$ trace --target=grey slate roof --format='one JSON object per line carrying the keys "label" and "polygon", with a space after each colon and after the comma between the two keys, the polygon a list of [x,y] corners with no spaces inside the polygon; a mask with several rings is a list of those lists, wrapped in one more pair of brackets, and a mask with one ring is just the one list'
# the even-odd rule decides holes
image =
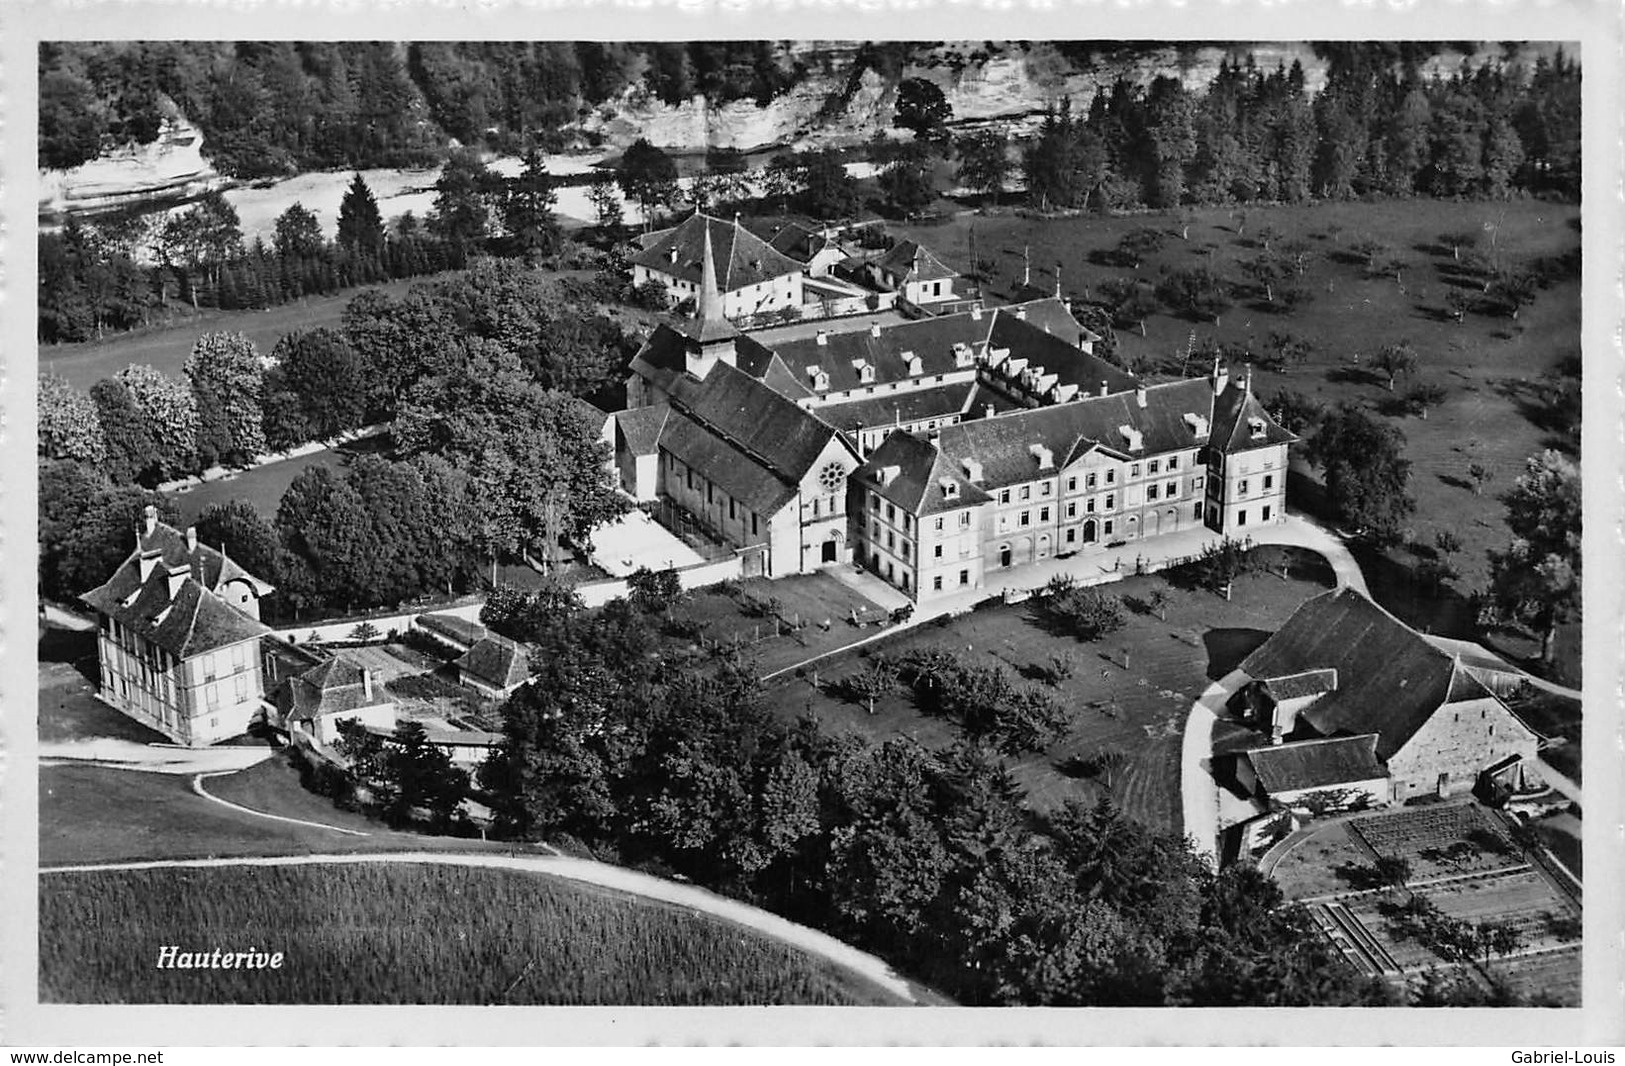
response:
{"label": "grey slate roof", "polygon": [[464,674],[471,675],[495,688],[506,688],[520,682],[531,675],[526,649],[508,638],[488,635],[475,642],[469,650],[456,660],[456,664]]}
{"label": "grey slate roof", "polygon": [[617,431],[626,451],[633,455],[651,455],[656,453],[661,432],[670,414],[670,404],[658,403],[647,407],[620,411],[614,415]]}
{"label": "grey slate roof", "polygon": [[1321,735],[1377,733],[1377,757],[1387,761],[1443,704],[1490,695],[1486,689],[1447,655],[1353,588],[1345,587],[1318,595],[1303,603],[1273,636],[1243,662],[1240,668],[1251,678],[1276,678],[1313,670],[1336,670],[1339,686],[1308,707],[1300,716]]}
{"label": "grey slate roof", "polygon": [[836,433],[833,426],[733,366],[719,364],[712,369],[703,382],[687,378],[672,391],[672,403],[684,416],[718,436],[793,485],[800,482]]}
{"label": "grey slate roof", "polygon": [[917,389],[866,399],[831,404],[817,409],[818,416],[839,430],[854,432],[860,429],[960,414],[968,410],[978,389],[975,382],[963,382]]}
{"label": "grey slate roof", "polygon": [[[1215,400],[1211,432],[1213,445],[1231,453],[1298,441],[1300,438],[1280,426],[1268,413],[1261,402],[1246,388],[1232,377],[1229,384]],[[1264,427],[1264,435],[1256,439],[1252,437],[1250,424],[1253,419],[1262,420]]]}
{"label": "grey slate roof", "polygon": [[652,235],[647,247],[633,256],[630,262],[698,285],[701,281],[704,238],[707,227],[710,231],[720,291],[728,292],[790,274],[800,274],[802,266],[737,223],[696,213],[676,226]]}
{"label": "grey slate roof", "polygon": [[900,278],[900,282],[941,280],[958,277],[959,273],[944,263],[933,253],[912,239],[902,240],[877,261],[880,268]]}
{"label": "grey slate roof", "polygon": [[357,710],[393,702],[380,681],[374,680],[372,695],[368,697],[362,668],[342,656],[337,656],[287,680],[274,691],[273,699],[286,721],[308,719],[332,713]]}
{"label": "grey slate roof", "polygon": [[[270,629],[221,598],[216,591],[230,581],[247,581],[261,596],[273,590],[271,585],[248,573],[217,550],[199,544],[195,551],[189,549],[185,535],[159,521],[150,535],[143,530],[137,534],[138,546],[102,585],[81,595],[83,602],[149,640],[180,660],[271,633]],[[173,598],[170,594],[169,570],[187,569]],[[152,570],[144,582],[139,575],[142,556],[153,558]]]}
{"label": "grey slate roof", "polygon": [[[1058,470],[1096,445],[1123,455],[1153,455],[1199,445],[1184,417],[1187,413],[1206,417],[1212,406],[1212,389],[1206,379],[1192,379],[1145,388],[1146,406],[1140,407],[1135,391],[1015,412],[949,426],[942,429],[938,447],[956,465],[964,458],[974,458],[983,465],[983,486],[992,488],[1033,480],[1037,475],[1036,462],[1030,448],[1035,443],[1049,448]],[[1143,447],[1131,453],[1119,427],[1127,425],[1141,432]]]}
{"label": "grey slate roof", "polygon": [[1327,788],[1386,777],[1388,772],[1376,757],[1377,735],[1368,733],[1355,736],[1300,741],[1252,749],[1245,752],[1266,791],[1275,793],[1314,788]]}
{"label": "grey slate roof", "polygon": [[[893,433],[873,451],[855,476],[865,489],[870,489],[914,514],[922,516],[984,503],[992,499],[985,490],[969,480],[962,466],[946,458],[929,442],[915,435],[899,431]],[[951,481],[956,494],[950,497],[943,484],[944,480]],[[885,480],[885,474],[895,467],[890,480]]]}

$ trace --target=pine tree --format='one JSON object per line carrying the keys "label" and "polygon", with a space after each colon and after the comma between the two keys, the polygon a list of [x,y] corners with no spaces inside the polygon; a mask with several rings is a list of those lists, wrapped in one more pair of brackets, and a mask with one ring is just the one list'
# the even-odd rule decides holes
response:
{"label": "pine tree", "polygon": [[384,227],[376,199],[360,173],[356,173],[341,202],[337,233],[337,243],[342,247],[365,253],[373,253],[382,247],[384,240]]}

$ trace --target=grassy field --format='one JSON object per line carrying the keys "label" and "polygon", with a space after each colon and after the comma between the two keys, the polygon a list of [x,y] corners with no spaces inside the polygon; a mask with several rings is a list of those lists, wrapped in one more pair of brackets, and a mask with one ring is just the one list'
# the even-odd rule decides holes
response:
{"label": "grassy field", "polygon": [[728,643],[737,640],[762,674],[771,673],[850,643],[866,630],[855,629],[849,621],[854,611],[861,620],[875,625],[888,614],[878,606],[828,573],[815,573],[770,581],[758,578],[741,581],[727,589],[716,587],[695,590],[671,614],[679,626],[701,627],[706,641]]}
{"label": "grassy field", "polygon": [[[1526,201],[1503,204],[1410,201],[1249,208],[1245,217],[1225,209],[1199,210],[1184,241],[1170,214],[1034,221],[1012,215],[961,217],[908,232],[953,263],[969,262],[969,230],[974,223],[977,254],[994,263],[987,286],[995,294],[1010,295],[1020,281],[1023,247],[1031,247],[1034,285],[1052,290],[1059,261],[1066,292],[1094,296],[1100,283],[1125,276],[1155,282],[1165,270],[1209,264],[1233,283],[1247,282],[1238,264],[1262,251],[1259,236],[1267,225],[1278,231],[1282,245],[1301,238],[1313,251],[1301,283],[1315,298],[1288,313],[1260,299],[1239,301],[1214,324],[1159,312],[1147,318],[1145,337],[1130,329],[1117,331],[1123,354],[1161,360],[1184,353],[1191,337],[1260,346],[1275,329],[1313,340],[1317,351],[1289,374],[1255,371],[1255,390],[1266,396],[1285,386],[1329,405],[1346,399],[1375,407],[1390,396],[1383,380],[1369,370],[1369,356],[1385,344],[1409,339],[1419,354],[1421,369],[1413,379],[1445,387],[1448,398],[1427,416],[1395,419],[1407,437],[1417,511],[1412,523],[1415,539],[1430,545],[1437,530],[1449,529],[1462,539],[1460,591],[1482,588],[1488,577],[1486,549],[1504,547],[1508,537],[1498,496],[1521,473],[1523,461],[1547,444],[1547,435],[1525,413],[1527,387],[1565,355],[1579,350],[1580,297],[1578,280],[1569,278],[1540,293],[1516,320],[1471,314],[1460,325],[1444,310],[1457,262],[1437,238],[1456,229],[1478,233],[1481,251],[1489,252],[1491,224],[1496,250],[1516,261],[1578,249],[1579,206]],[[1472,623],[1459,596],[1432,603],[1417,598],[1409,581],[1410,553],[1390,552],[1391,574],[1369,574],[1376,596],[1415,625],[1466,635]],[[1166,243],[1134,267],[1110,264],[1109,254],[1125,234],[1145,226],[1171,231]],[[1366,236],[1382,241],[1410,261],[1399,277],[1368,278],[1354,246]],[[1473,460],[1485,464],[1493,476],[1484,494],[1474,494],[1465,472]]]}
{"label": "grassy field", "polygon": [[[61,1003],[715,1005],[765,1004],[894,1005],[894,998],[845,971],[729,923],[604,890],[514,871],[403,864],[127,871],[42,875],[40,883],[40,994],[42,1001]],[[200,951],[257,949],[284,953],[279,969],[182,970],[154,967],[164,945]]]}
{"label": "grassy field", "polygon": [[168,494],[178,508],[182,525],[191,523],[209,504],[239,499],[251,503],[266,519],[274,519],[283,493],[302,472],[314,466],[343,467],[353,455],[386,451],[392,442],[386,433],[339,446],[245,470],[218,480],[203,483]]}
{"label": "grassy field", "polygon": [[[265,310],[223,311],[208,308],[195,313],[187,309],[173,321],[148,329],[119,334],[98,342],[41,346],[38,351],[40,373],[55,372],[80,388],[88,389],[96,380],[112,376],[130,364],[147,364],[167,374],[179,376],[196,340],[206,332],[233,331],[245,333],[262,354],[269,354],[282,336],[295,330],[338,326],[347,303],[365,289],[359,287],[328,296],[314,296]],[[399,298],[414,285],[435,280],[431,276],[399,280],[371,287]]]}
{"label": "grassy field", "polygon": [[[927,624],[871,647],[892,655],[930,646],[946,646],[970,666],[1002,666],[1019,677],[1030,677],[1056,653],[1072,656],[1075,674],[1050,690],[1071,713],[1072,727],[1050,750],[1011,760],[1011,769],[1037,809],[1053,809],[1072,797],[1088,801],[1107,788],[1100,780],[1070,775],[1065,768],[1071,758],[1115,746],[1128,754],[1128,762],[1109,784],[1114,799],[1130,814],[1158,827],[1178,831],[1182,828],[1179,763],[1182,729],[1194,700],[1210,682],[1230,671],[1305,599],[1333,585],[1331,569],[1318,555],[1295,549],[1264,548],[1258,558],[1290,560],[1289,578],[1260,573],[1239,578],[1230,602],[1210,592],[1181,590],[1160,576],[1127,579],[1105,590],[1114,595],[1141,600],[1159,586],[1170,595],[1165,620],[1150,612],[1127,611],[1127,626],[1104,641],[1088,645],[1040,626],[1025,605],[976,611],[945,626]],[[862,660],[855,654],[820,664],[816,675],[781,678],[770,691],[770,704],[788,719],[811,713],[830,733],[852,731],[879,741],[906,734],[931,747],[951,744],[959,733],[953,723],[921,714],[908,696],[896,693],[877,702],[875,714],[828,691],[830,685],[860,668]]]}

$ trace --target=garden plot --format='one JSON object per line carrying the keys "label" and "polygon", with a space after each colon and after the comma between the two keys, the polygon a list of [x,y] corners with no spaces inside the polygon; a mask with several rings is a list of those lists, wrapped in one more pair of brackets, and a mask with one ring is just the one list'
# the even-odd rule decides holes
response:
{"label": "garden plot", "polygon": [[1443,877],[1526,866],[1527,862],[1492,816],[1475,802],[1401,810],[1397,812],[1352,820],[1348,826],[1377,855],[1403,857],[1411,864],[1411,883],[1419,883]]}

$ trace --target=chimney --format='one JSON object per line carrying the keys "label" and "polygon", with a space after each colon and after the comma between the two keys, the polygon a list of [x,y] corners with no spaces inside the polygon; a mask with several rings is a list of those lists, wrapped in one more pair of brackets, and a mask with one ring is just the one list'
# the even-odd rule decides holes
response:
{"label": "chimney", "polygon": [[1147,392],[1144,383],[1139,383],[1136,388],[1136,403],[1138,407],[1143,408],[1147,407]]}
{"label": "chimney", "polygon": [[672,247],[669,251],[668,256],[670,262],[674,264],[677,262],[678,254],[676,247]]}
{"label": "chimney", "polygon": [[877,321],[871,324],[870,335],[875,338],[880,338],[882,335],[882,328],[880,323]]}
{"label": "chimney", "polygon": [[979,303],[973,304],[970,310],[970,316],[973,321],[980,321],[982,317],[982,309]]}
{"label": "chimney", "polygon": [[1250,397],[1252,392],[1252,364],[1249,362],[1245,364],[1243,382],[1244,394]]}
{"label": "chimney", "polygon": [[995,416],[997,412],[994,404],[988,402],[984,407],[984,417],[991,418]]}
{"label": "chimney", "polygon": [[1027,318],[1027,309],[1025,305],[1018,305],[1015,310],[1015,317],[1019,320],[1024,322]]}
{"label": "chimney", "polygon": [[144,510],[144,531],[146,536],[150,536],[155,533],[157,522],[157,510],[155,505],[149,503]]}
{"label": "chimney", "polygon": [[1215,355],[1212,373],[1213,391],[1215,395],[1222,394],[1227,384],[1228,376],[1228,370],[1222,363],[1219,356]]}
{"label": "chimney", "polygon": [[371,669],[367,667],[363,667],[362,672],[364,695],[365,700],[369,703],[373,700],[373,677]]}
{"label": "chimney", "polygon": [[827,346],[828,331],[821,329],[817,331],[815,341],[818,346]]}
{"label": "chimney", "polygon": [[1056,270],[1055,299],[1060,300],[1062,297],[1062,264],[1057,261]]}
{"label": "chimney", "polygon": [[1101,397],[1106,397],[1109,393],[1109,385],[1106,380],[1102,380],[1100,383],[1098,395]]}
{"label": "chimney", "polygon": [[189,555],[195,555],[197,551],[198,545],[196,529],[195,526],[190,526],[186,529],[187,547]]}

